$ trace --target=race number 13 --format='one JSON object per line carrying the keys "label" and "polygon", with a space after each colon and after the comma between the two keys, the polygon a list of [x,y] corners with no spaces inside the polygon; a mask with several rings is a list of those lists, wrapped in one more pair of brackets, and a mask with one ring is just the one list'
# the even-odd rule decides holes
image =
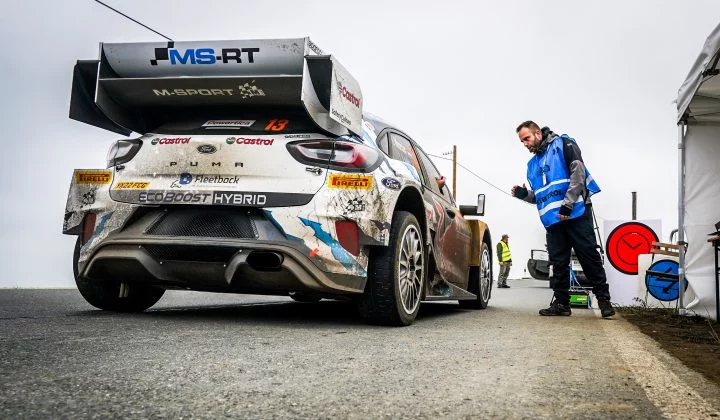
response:
{"label": "race number 13", "polygon": [[288,120],[278,119],[271,119],[267,125],[264,130],[267,131],[280,131],[284,130],[289,121]]}

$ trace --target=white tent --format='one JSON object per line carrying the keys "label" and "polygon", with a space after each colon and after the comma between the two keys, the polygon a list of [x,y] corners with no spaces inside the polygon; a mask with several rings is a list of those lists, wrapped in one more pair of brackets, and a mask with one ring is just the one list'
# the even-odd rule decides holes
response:
{"label": "white tent", "polygon": [[687,251],[680,253],[680,278],[682,283],[684,271],[693,300],[684,303],[683,287],[680,288],[680,313],[685,314],[687,309],[701,315],[718,319],[718,286],[715,279],[715,250],[707,240],[709,233],[716,231],[715,224],[720,221],[720,154],[720,25],[718,25],[707,39],[703,49],[678,92],[679,162],[679,190],[678,199],[679,221],[679,241],[688,243]]}

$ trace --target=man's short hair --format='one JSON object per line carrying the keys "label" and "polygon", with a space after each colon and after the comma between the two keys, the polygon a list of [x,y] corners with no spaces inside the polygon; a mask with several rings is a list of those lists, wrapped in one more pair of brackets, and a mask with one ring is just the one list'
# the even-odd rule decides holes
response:
{"label": "man's short hair", "polygon": [[501,238],[501,239],[505,238],[509,238],[509,235],[507,234],[503,234]]}
{"label": "man's short hair", "polygon": [[516,132],[517,134],[523,128],[527,128],[532,131],[540,130],[540,128],[538,124],[531,120],[529,120],[522,123],[517,127]]}

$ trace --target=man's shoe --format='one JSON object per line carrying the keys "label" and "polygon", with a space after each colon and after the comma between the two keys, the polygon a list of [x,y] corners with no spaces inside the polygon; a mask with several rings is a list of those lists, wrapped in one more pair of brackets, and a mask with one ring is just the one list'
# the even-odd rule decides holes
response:
{"label": "man's shoe", "polygon": [[505,284],[501,287],[506,288],[510,288],[510,286],[506,284]]}
{"label": "man's shoe", "polygon": [[598,305],[600,309],[602,317],[605,318],[613,316],[616,313],[610,301],[606,300],[598,300]]}
{"label": "man's shoe", "polygon": [[540,310],[539,313],[542,316],[571,316],[571,309],[569,305],[564,305],[557,302],[552,302],[549,308]]}

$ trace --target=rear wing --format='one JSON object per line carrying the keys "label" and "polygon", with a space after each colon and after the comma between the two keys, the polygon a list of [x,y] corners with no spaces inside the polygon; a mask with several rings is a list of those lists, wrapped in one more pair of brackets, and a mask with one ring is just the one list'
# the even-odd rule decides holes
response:
{"label": "rear wing", "polygon": [[361,134],[362,96],[359,84],[333,56],[325,54],[307,38],[293,39],[224,41],[131,43],[100,43],[100,60],[80,60],[75,64],[69,117],[73,119],[127,136],[132,132],[145,134],[165,122],[198,112],[218,111],[228,113],[274,108],[303,110],[323,131],[336,135],[351,133]]}

